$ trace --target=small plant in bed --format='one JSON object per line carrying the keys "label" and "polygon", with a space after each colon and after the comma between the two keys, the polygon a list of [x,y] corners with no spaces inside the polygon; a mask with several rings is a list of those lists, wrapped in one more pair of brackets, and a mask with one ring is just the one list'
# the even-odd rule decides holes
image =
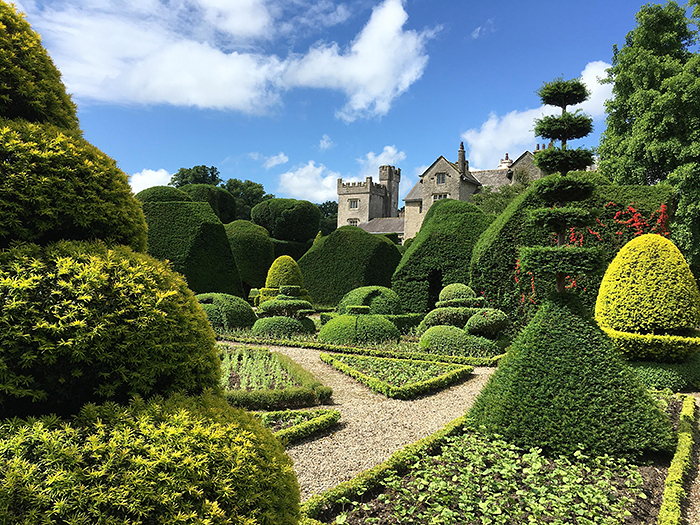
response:
{"label": "small plant in bed", "polygon": [[288,373],[282,365],[269,351],[245,348],[239,348],[225,354],[221,364],[224,372],[225,382],[224,387],[231,390],[244,390],[248,391],[268,389],[282,389],[301,385]]}
{"label": "small plant in bed", "polygon": [[286,447],[310,437],[327,431],[336,425],[340,419],[341,415],[339,411],[330,409],[319,409],[315,410],[288,410],[260,413],[255,414],[265,427],[269,428]]}

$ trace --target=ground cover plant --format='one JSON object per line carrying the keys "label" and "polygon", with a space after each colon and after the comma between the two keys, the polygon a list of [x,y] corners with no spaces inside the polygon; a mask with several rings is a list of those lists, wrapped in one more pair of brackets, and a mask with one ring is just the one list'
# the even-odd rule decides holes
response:
{"label": "ground cover plant", "polygon": [[389,397],[404,399],[410,399],[427,392],[440,389],[453,384],[469,376],[474,369],[469,366],[451,364],[432,361],[422,361],[403,359],[398,359],[353,355],[333,355],[322,353],[320,359],[361,382],[373,390]]}

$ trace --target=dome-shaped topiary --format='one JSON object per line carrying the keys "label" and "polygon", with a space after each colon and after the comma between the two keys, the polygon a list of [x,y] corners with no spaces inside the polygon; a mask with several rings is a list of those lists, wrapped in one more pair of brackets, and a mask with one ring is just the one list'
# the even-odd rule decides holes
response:
{"label": "dome-shaped topiary", "polygon": [[254,523],[262,525],[294,525],[298,524],[300,493],[292,463],[280,442],[250,413],[230,407],[222,398],[208,395],[194,399],[177,396],[167,399],[135,400],[126,408],[113,403],[100,406],[88,405],[70,423],[49,417],[33,421],[5,421],[0,426],[0,505],[5,523],[38,523],[37,515],[48,523],[157,523],[165,525],[188,523]]}
{"label": "dome-shaped topiary", "polygon": [[143,203],[148,202],[160,202],[179,201],[192,202],[193,200],[189,195],[180,189],[170,186],[155,186],[144,189],[135,195],[136,199]]}
{"label": "dome-shaped topiary", "polygon": [[491,357],[499,354],[499,348],[494,342],[482,337],[469,334],[465,331],[454,326],[438,325],[427,329],[420,339],[419,346],[423,352],[444,355],[454,355],[476,357]]}
{"label": "dome-shaped topiary", "polygon": [[75,105],[67,93],[61,79],[60,73],[43,47],[39,35],[33,31],[23,15],[18,13],[15,7],[4,2],[0,2],[0,68],[0,117],[14,119],[18,118],[33,122],[53,124],[62,128],[78,130],[79,126]]}
{"label": "dome-shaped topiary", "polygon": [[626,244],[619,252],[606,271],[601,284],[595,308],[596,321],[612,338],[618,348],[630,359],[649,359],[659,361],[682,361],[700,349],[700,339],[695,337],[695,328],[700,322],[700,293],[692,273],[682,254],[670,240],[655,234],[647,234],[634,239]]}
{"label": "dome-shaped topiary", "polygon": [[[290,317],[282,316],[273,316],[258,319],[253,326],[252,331],[253,335],[257,336],[279,338],[286,338],[295,334],[315,332],[315,324],[312,328],[313,321],[307,318],[304,318],[306,321]],[[312,321],[310,326],[307,321]]]}
{"label": "dome-shaped topiary", "polygon": [[268,271],[265,283],[265,287],[260,289],[260,304],[268,300],[275,299],[280,292],[280,286],[287,285],[300,287],[300,294],[298,298],[311,302],[308,291],[304,289],[304,279],[301,271],[295,260],[289,256],[283,255],[274,260]]}
{"label": "dome-shaped topiary", "polygon": [[220,293],[206,293],[197,295],[196,297],[206,314],[209,321],[215,330],[222,332],[229,331],[238,328],[245,328],[252,327],[257,319],[257,316],[248,302],[239,297]]}
{"label": "dome-shaped topiary", "polygon": [[463,329],[466,324],[471,317],[480,310],[479,308],[463,307],[441,307],[430,311],[422,320],[417,330],[421,333],[433,326],[448,325]]}
{"label": "dome-shaped topiary", "polygon": [[345,345],[376,343],[399,340],[400,334],[396,326],[381,315],[361,315],[357,316],[345,314],[330,319],[320,330],[318,336],[319,341],[326,343]]}
{"label": "dome-shaped topiary", "polygon": [[462,283],[453,283],[444,287],[439,294],[439,301],[448,301],[458,299],[468,299],[476,297],[475,292],[468,286]]}
{"label": "dome-shaped topiary", "polygon": [[251,209],[251,218],[253,222],[267,229],[273,238],[285,241],[300,242],[311,241],[318,232],[322,215],[319,207],[309,201],[292,199],[275,198],[262,201]]}
{"label": "dome-shaped topiary", "polygon": [[126,401],[134,394],[149,396],[177,391],[195,393],[218,385],[220,371],[214,335],[204,313],[183,279],[166,265],[145,254],[135,253],[124,247],[109,249],[101,244],[63,241],[46,247],[22,245],[0,252],[0,294],[4,304],[0,312],[0,348],[2,352],[3,372],[0,378],[0,417],[50,413],[71,414],[86,402]]}
{"label": "dome-shaped topiary", "polygon": [[264,288],[268,271],[275,259],[274,254],[274,246],[266,229],[247,220],[237,220],[224,225],[234,258],[244,287],[253,288]]}
{"label": "dome-shaped topiary", "polygon": [[121,171],[113,160],[73,132],[66,132],[49,125],[34,124],[21,120],[0,120],[0,158],[5,159],[0,170],[0,248],[8,246],[12,241],[24,241],[45,244],[63,239],[78,240],[100,239],[109,243],[124,244],[142,252],[146,246],[146,225],[141,206],[132,194],[126,174]]}
{"label": "dome-shaped topiary", "polygon": [[482,336],[488,338],[494,338],[498,336],[500,332],[506,329],[510,324],[508,316],[499,309],[485,308],[480,310],[471,316],[464,327],[465,331],[473,335]]}
{"label": "dome-shaped topiary", "polygon": [[349,306],[368,306],[370,314],[398,315],[403,314],[403,310],[399,296],[389,288],[381,286],[367,286],[357,288],[345,294],[338,305],[337,310],[339,314],[346,314]]}

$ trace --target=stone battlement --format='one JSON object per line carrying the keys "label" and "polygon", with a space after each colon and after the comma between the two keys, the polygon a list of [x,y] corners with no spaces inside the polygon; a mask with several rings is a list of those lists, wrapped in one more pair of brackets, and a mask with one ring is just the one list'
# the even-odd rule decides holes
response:
{"label": "stone battlement", "polygon": [[363,182],[350,182],[344,183],[341,178],[337,179],[337,191],[338,195],[344,195],[358,193],[369,193],[384,192],[386,188],[383,184],[373,182],[372,177],[368,176]]}

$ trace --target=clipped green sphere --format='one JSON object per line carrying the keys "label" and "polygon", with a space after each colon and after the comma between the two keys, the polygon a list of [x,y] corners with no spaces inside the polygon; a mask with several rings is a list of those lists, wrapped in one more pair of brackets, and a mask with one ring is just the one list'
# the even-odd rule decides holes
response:
{"label": "clipped green sphere", "polygon": [[220,332],[232,330],[238,328],[248,328],[253,326],[257,319],[256,315],[249,303],[242,298],[228,294],[220,293],[204,293],[195,296],[205,312],[210,323],[214,329]]}
{"label": "clipped green sphere", "polygon": [[448,301],[458,299],[470,299],[476,297],[475,292],[467,285],[460,283],[453,283],[444,287],[439,294],[439,301]]}
{"label": "clipped green sphere", "polygon": [[346,314],[331,318],[321,329],[318,336],[319,341],[332,344],[351,345],[355,344],[376,343],[399,340],[400,334],[396,326],[381,315],[352,315]]}
{"label": "clipped green sphere", "polygon": [[337,311],[342,314],[348,313],[348,307],[353,306],[369,306],[369,314],[383,314],[398,315],[403,314],[400,298],[394,291],[389,288],[381,286],[364,286],[352,290],[345,294],[338,305]]}

